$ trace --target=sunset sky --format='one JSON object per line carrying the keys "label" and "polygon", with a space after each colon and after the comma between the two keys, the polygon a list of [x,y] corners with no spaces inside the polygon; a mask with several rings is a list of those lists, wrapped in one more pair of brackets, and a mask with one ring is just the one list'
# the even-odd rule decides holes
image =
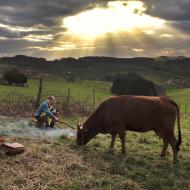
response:
{"label": "sunset sky", "polygon": [[190,0],[162,0],[120,1],[98,0],[0,0],[0,57],[5,56],[12,56],[18,54],[24,54],[30,56],[44,57],[48,59],[54,59],[64,57],[102,56],[123,57],[135,57],[139,56],[156,57],[163,55],[168,56],[190,56]]}

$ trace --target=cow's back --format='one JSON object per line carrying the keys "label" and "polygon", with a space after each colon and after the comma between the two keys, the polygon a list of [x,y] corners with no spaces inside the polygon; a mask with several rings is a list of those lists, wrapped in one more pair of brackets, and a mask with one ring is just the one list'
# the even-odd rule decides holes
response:
{"label": "cow's back", "polygon": [[127,130],[143,132],[155,129],[167,124],[171,119],[175,119],[176,111],[175,107],[167,97],[159,97],[137,96],[116,96],[110,98],[104,102],[100,105],[97,111],[98,118],[103,125],[118,129],[123,127]]}

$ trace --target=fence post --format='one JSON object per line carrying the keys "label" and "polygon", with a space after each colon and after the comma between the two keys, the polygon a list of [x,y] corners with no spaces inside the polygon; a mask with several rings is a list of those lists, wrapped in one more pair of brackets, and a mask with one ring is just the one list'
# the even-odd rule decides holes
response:
{"label": "fence post", "polygon": [[93,89],[92,94],[93,92],[92,96],[93,94],[93,103],[92,101],[93,105],[93,110],[95,107],[95,89]]}
{"label": "fence post", "polygon": [[39,84],[39,88],[37,97],[36,106],[37,108],[40,104],[41,97],[42,91],[42,78],[40,78]]}
{"label": "fence post", "polygon": [[11,97],[9,93],[8,95],[8,103],[9,107],[11,103]]}
{"label": "fence post", "polygon": [[67,95],[67,114],[71,113],[70,112],[70,99],[71,93],[70,88],[68,88]]}
{"label": "fence post", "polygon": [[67,102],[70,103],[70,88],[68,88],[67,95]]}

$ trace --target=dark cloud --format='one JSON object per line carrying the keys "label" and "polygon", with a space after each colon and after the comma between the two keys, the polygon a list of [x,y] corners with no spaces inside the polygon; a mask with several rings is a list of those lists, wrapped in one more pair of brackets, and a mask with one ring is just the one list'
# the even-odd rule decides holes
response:
{"label": "dark cloud", "polygon": [[[0,52],[1,56],[3,54],[17,54],[21,53],[22,54],[27,53],[27,48],[31,46],[33,47],[37,46],[42,45],[42,43],[36,42],[30,42],[26,40],[18,39],[7,39],[5,40],[0,40]],[[44,46],[46,45],[45,43]]]}
{"label": "dark cloud", "polygon": [[9,38],[11,39],[16,38],[20,38],[20,34],[17,32],[10,31],[9,29],[3,28],[0,27],[0,37]]}
{"label": "dark cloud", "polygon": [[190,13],[189,9],[190,5],[190,0],[158,0],[160,1],[152,0],[146,0],[144,1],[147,7],[146,13],[155,17],[158,17],[167,20],[170,24],[170,25],[175,27],[187,33],[189,33],[190,31],[189,22],[190,24]]}
{"label": "dark cloud", "polygon": [[60,21],[59,19],[69,15],[71,15],[86,9],[92,8],[95,1],[93,0],[59,0],[31,0],[33,1],[27,0],[1,0],[0,3],[0,23],[8,24],[12,25],[21,26],[33,26],[41,24],[41,25],[50,26],[55,26]]}
{"label": "dark cloud", "polygon": [[151,15],[154,16],[168,20],[177,21],[179,21],[190,20],[190,13],[189,9],[190,5],[190,1],[188,0],[158,0],[160,1],[152,0],[146,0],[143,2],[145,2],[148,9],[147,9],[146,13]]}
{"label": "dark cloud", "polygon": [[[0,23],[7,24],[15,26],[25,26],[30,27],[40,25],[42,25],[50,27],[54,26],[58,26],[64,17],[70,15],[92,8],[98,4],[102,4],[100,5],[105,7],[109,0],[44,0],[0,0]],[[152,0],[144,0],[147,7],[146,13],[160,18],[166,19],[170,21],[186,21],[190,20],[190,13],[189,9],[190,5],[190,0],[158,0],[160,1]]]}
{"label": "dark cloud", "polygon": [[[59,43],[64,42],[68,39],[64,35],[65,28],[61,27],[63,18],[67,16],[73,15],[82,11],[91,9],[97,5],[101,6],[107,6],[107,3],[111,0],[0,0],[0,24],[6,25],[6,27],[0,26],[0,55],[13,54],[22,54],[42,56],[53,56],[53,51],[51,55],[44,50],[40,49],[40,47],[50,47],[55,46]],[[88,50],[83,51],[80,49],[69,49],[55,53],[55,56],[73,56],[78,57],[88,55],[101,55],[122,57],[137,56],[141,53],[147,56],[155,56],[165,50],[172,50],[179,53],[181,49],[189,49],[189,45],[190,41],[189,38],[159,38],[159,35],[155,36],[140,34],[142,40],[139,44],[138,37],[137,40],[132,36],[123,35],[119,40],[114,38],[116,36],[107,35],[105,42],[105,46],[100,42],[96,41],[95,47],[88,51]],[[169,25],[181,30],[184,35],[188,36],[190,29],[190,13],[189,9],[190,5],[190,0],[142,0],[147,8],[146,14],[167,20]],[[35,41],[27,40],[27,36],[31,35],[39,37],[42,37],[42,41]],[[46,40],[43,36],[52,35],[53,39]],[[20,30],[14,30],[14,27],[24,27]],[[144,50],[141,52],[135,52],[135,49]],[[31,31],[26,30],[32,27]]]}
{"label": "dark cloud", "polygon": [[180,30],[186,34],[189,34],[190,32],[190,20],[186,21],[182,21],[178,22],[179,21],[174,21],[170,22],[170,25]]}
{"label": "dark cloud", "polygon": [[28,36],[39,37],[43,38],[44,37],[44,41],[46,41],[49,39],[45,39],[48,35],[50,35],[54,38],[49,40],[53,41],[60,36],[62,36],[64,31],[67,30],[62,27],[54,27],[48,28],[38,29],[31,31],[24,31],[24,29],[23,29],[20,31],[11,30],[10,28],[6,27],[1,27],[0,25],[0,38],[3,38],[11,40],[12,39],[18,39],[22,40],[22,39],[27,37]]}

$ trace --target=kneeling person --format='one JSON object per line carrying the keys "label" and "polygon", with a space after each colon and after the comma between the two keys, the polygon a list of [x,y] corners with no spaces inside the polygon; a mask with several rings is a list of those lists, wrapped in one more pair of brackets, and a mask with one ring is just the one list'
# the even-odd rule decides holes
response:
{"label": "kneeling person", "polygon": [[[56,111],[53,107],[54,103],[55,105],[56,100],[54,96],[51,96],[39,106],[35,113],[35,117],[38,123],[37,124],[38,127],[44,126],[43,125],[45,122],[46,127],[50,127],[53,128],[56,122],[57,121],[59,120],[57,116],[56,115]],[[48,118],[51,118],[51,121],[49,125]]]}

